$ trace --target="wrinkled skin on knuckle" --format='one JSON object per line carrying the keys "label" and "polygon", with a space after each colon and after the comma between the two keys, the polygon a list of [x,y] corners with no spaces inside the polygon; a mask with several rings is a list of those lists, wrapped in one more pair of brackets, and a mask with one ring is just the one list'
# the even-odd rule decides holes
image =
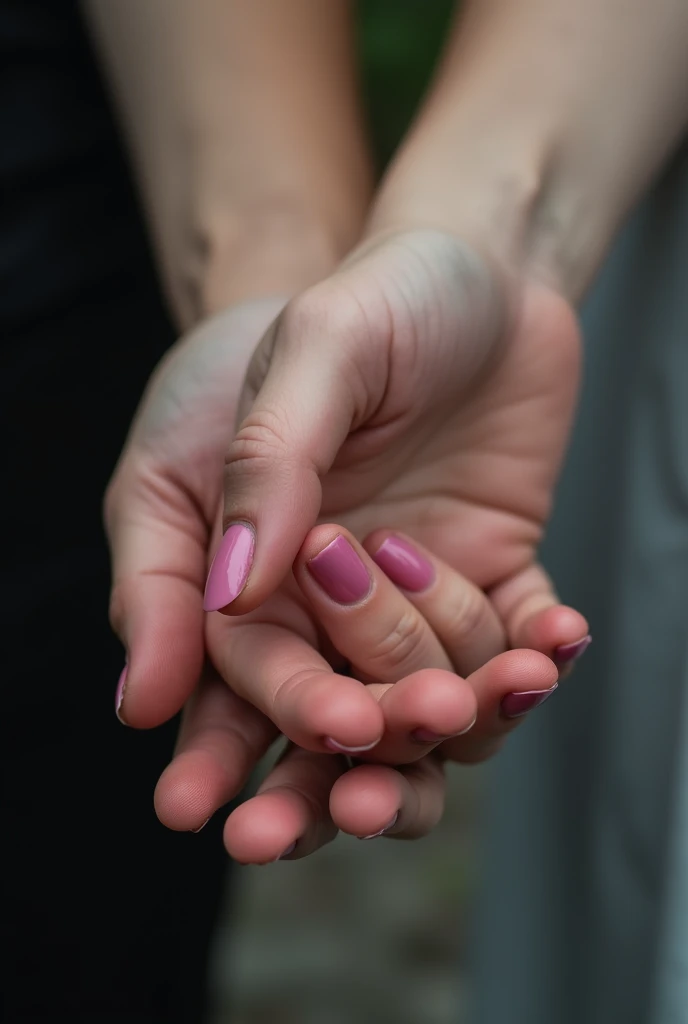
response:
{"label": "wrinkled skin on knuckle", "polygon": [[459,647],[468,644],[475,638],[479,637],[488,619],[488,607],[481,593],[471,590],[461,594],[461,599],[449,611],[447,631],[451,636],[455,644]]}
{"label": "wrinkled skin on knuckle", "polygon": [[394,682],[413,671],[409,666],[422,648],[425,634],[425,625],[422,619],[414,612],[410,610],[400,616],[393,629],[384,636],[378,639],[367,653],[366,664],[369,671],[381,682]]}

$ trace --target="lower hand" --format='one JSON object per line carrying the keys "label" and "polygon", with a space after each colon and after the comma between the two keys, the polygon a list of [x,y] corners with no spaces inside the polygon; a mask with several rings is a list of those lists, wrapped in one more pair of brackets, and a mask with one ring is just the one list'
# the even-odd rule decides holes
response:
{"label": "lower hand", "polygon": [[[422,836],[441,819],[444,796],[444,760],[474,763],[494,753],[529,708],[533,708],[556,689],[557,670],[549,658],[532,650],[506,650],[507,646],[535,646],[547,654],[566,653],[586,636],[587,626],[581,615],[555,602],[528,618],[517,601],[509,612],[506,631],[486,595],[415,543],[382,531],[369,537],[363,548],[342,528],[322,525],[310,533],[293,570],[321,634],[321,647],[335,663],[346,657],[354,674],[369,680],[367,690],[378,702],[384,717],[384,736],[372,751],[357,756],[368,761],[350,770],[343,757],[306,751],[291,744],[255,796],[230,815],[224,832],[228,852],[243,862],[262,863],[279,858],[287,849],[289,858],[303,857],[333,838],[339,830],[364,838],[383,834],[401,839]],[[155,801],[162,820],[173,828],[196,829],[242,788],[251,770],[277,736],[268,719],[217,681],[208,677],[185,714],[177,755],[159,783]],[[308,567],[333,540],[350,545],[369,575],[371,588],[362,600],[345,605],[330,600]],[[407,761],[396,769],[374,761]],[[391,581],[406,584],[402,594]],[[452,674],[453,667],[468,678]]]}

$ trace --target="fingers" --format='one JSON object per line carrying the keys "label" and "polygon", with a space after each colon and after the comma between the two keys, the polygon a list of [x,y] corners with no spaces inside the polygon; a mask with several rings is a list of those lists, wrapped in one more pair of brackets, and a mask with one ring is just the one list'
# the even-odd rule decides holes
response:
{"label": "fingers", "polygon": [[394,682],[423,668],[451,669],[451,663],[441,644],[423,616],[375,564],[363,548],[347,530],[335,525],[318,526],[310,532],[294,564],[294,576],[320,624],[337,650],[349,660],[361,677],[381,682]]}
{"label": "fingers", "polygon": [[258,763],[278,734],[273,724],[256,710],[234,695],[221,680],[211,677],[203,681],[185,709],[174,758],[161,777],[155,790],[155,806],[159,819],[169,828],[180,831],[198,831],[211,816],[240,792]]}
{"label": "fingers", "polygon": [[270,772],[255,796],[244,803],[229,816],[224,831],[225,846],[232,857],[242,863],[263,864],[288,857],[295,859],[308,855],[335,838],[338,830],[332,821],[329,810],[329,798],[333,783],[347,769],[343,758],[314,754],[290,745],[283,757]]}
{"label": "fingers", "polygon": [[387,531],[377,531],[364,540],[364,548],[392,582],[401,589],[423,618],[427,621],[442,644],[454,669],[465,677],[507,647],[504,628],[494,607],[483,591],[410,538]]}
{"label": "fingers", "polygon": [[157,726],[177,713],[198,682],[203,662],[203,617],[201,597],[205,564],[205,531],[191,500],[170,482],[158,477],[153,470],[137,472],[125,465],[119,472],[106,500],[106,524],[112,559],[113,582],[110,607],[111,624],[125,646],[127,662],[116,697],[116,712],[124,723],[141,729]]}
{"label": "fingers", "polygon": [[415,764],[399,769],[378,765],[361,765],[348,771],[342,758],[313,754],[291,746],[268,776],[256,795],[231,813],[226,824],[224,834],[225,844],[231,856],[242,863],[263,864],[283,859],[301,859],[335,838],[338,829],[360,838],[371,839],[384,834],[394,838],[415,838],[427,834],[439,821],[443,812],[445,796],[445,779],[441,760],[430,756]]}
{"label": "fingers", "polygon": [[533,650],[515,650],[501,654],[471,675],[467,680],[476,695],[478,709],[476,723],[468,733],[445,743],[440,748],[443,755],[453,760],[469,763],[481,761],[493,755],[500,747],[505,738],[526,714],[542,704],[557,690],[558,669],[549,658]]}
{"label": "fingers", "polygon": [[445,779],[442,761],[430,754],[417,763],[398,769],[380,765],[360,765],[342,775],[334,784],[330,798],[330,811],[334,823],[343,831],[361,838],[372,839],[382,835],[392,838],[415,838],[425,835],[438,824],[443,814],[445,799]]}
{"label": "fingers", "polygon": [[350,430],[360,423],[379,396],[369,393],[381,374],[372,370],[379,348],[366,344],[369,327],[362,307],[348,297],[349,293],[328,282],[307,291],[289,304],[263,340],[250,367],[246,386],[254,395],[247,414],[226,454],[224,536],[207,580],[206,610],[218,610],[230,606],[233,613],[242,613],[261,604],[285,577],[308,530],[313,526],[320,511],[321,495],[320,477],[328,471]]}
{"label": "fingers", "polygon": [[585,651],[591,642],[586,619],[574,609],[560,604],[551,580],[540,565],[532,565],[516,576],[495,588],[490,592],[490,599],[505,625],[511,647],[531,648],[543,652],[553,659],[560,669],[560,676],[565,678],[575,662]]}
{"label": "fingers", "polygon": [[336,674],[308,640],[289,629],[270,622],[246,621],[217,616],[208,621],[207,632],[210,652],[217,670],[237,694],[260,710],[275,723],[279,730],[299,746],[315,752],[338,752],[357,753],[373,748],[381,738],[384,728],[383,715],[374,697],[363,684],[354,679]]}
{"label": "fingers", "polygon": [[385,723],[385,732],[381,740],[372,750],[361,755],[364,760],[398,765],[419,761],[440,743],[449,738],[463,735],[473,728],[478,714],[478,704],[471,680],[465,680],[453,673],[432,669],[415,673],[392,685],[369,684],[368,690],[379,700]]}

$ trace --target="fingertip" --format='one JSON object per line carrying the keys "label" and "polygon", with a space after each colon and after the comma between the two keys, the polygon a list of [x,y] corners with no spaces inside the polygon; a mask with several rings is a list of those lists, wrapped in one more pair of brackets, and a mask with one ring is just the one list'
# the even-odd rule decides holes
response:
{"label": "fingertip", "polygon": [[177,755],[163,772],[156,786],[154,794],[154,809],[161,823],[174,831],[197,831],[217,809],[230,799],[230,795],[223,791],[225,781],[221,768],[211,756],[201,750]]}
{"label": "fingertip", "polygon": [[376,700],[363,684],[354,679],[329,673],[319,680],[313,681],[299,694],[294,711],[294,718],[297,729],[316,739],[314,750],[333,752],[359,752],[373,749],[383,736],[385,725],[384,715]]}
{"label": "fingertip", "polygon": [[469,679],[476,681],[478,677],[482,677],[483,683],[489,681],[490,687],[498,691],[508,692],[521,690],[548,689],[556,683],[558,678],[557,668],[551,659],[541,652],[528,648],[505,652],[495,657],[482,668],[477,670]]}
{"label": "fingertip", "polygon": [[237,808],[229,815],[223,831],[224,845],[231,858],[242,864],[266,864],[274,862],[293,850],[292,844],[296,842],[303,825],[296,801],[285,800],[279,790],[255,796]]}
{"label": "fingertip", "polygon": [[388,767],[380,765],[361,765],[347,772],[336,781],[330,795],[330,814],[336,826],[345,833],[359,837],[366,837],[378,834],[400,812],[402,799],[399,783],[401,776]]}
{"label": "fingertip", "polygon": [[[417,742],[437,743],[447,738],[468,732],[477,719],[478,704],[474,689],[466,680],[448,671],[432,668],[412,674],[386,690],[380,701],[388,731],[393,731],[405,736],[412,735]],[[421,739],[426,734],[432,738]]]}
{"label": "fingertip", "polygon": [[513,640],[514,647],[531,647],[536,650],[550,655],[559,648],[574,644],[588,636],[589,627],[586,618],[574,608],[559,604],[547,608],[537,612],[526,621]]}

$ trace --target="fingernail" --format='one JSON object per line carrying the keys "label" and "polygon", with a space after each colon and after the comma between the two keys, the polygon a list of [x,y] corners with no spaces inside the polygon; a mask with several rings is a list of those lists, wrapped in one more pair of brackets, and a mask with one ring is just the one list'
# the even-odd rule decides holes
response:
{"label": "fingernail", "polygon": [[435,575],[434,566],[412,546],[400,537],[389,536],[372,557],[376,563],[397,586],[412,592],[419,592],[424,590],[433,582]]}
{"label": "fingernail", "polygon": [[420,728],[413,730],[411,734],[411,738],[416,741],[423,744],[438,743],[464,735],[472,729],[477,720],[477,714],[468,726],[459,732],[447,735],[440,735],[426,729]]}
{"label": "fingernail", "polygon": [[553,660],[557,666],[562,666],[570,664],[582,656],[592,642],[592,637],[589,635],[578,641],[570,644],[562,645],[556,648],[553,654]]}
{"label": "fingernail", "polygon": [[275,857],[274,863],[284,859],[294,852],[297,844],[295,840],[276,858]]}
{"label": "fingernail", "polygon": [[120,675],[116,689],[115,698],[115,710],[118,720],[124,725],[128,724],[122,716],[121,713],[121,707],[125,693],[128,670],[126,663]]}
{"label": "fingernail", "polygon": [[340,535],[306,564],[310,574],[331,599],[340,604],[346,605],[356,603],[365,597],[371,589],[371,580],[365,567],[357,553],[345,538]]}
{"label": "fingernail", "polygon": [[192,829],[187,830],[193,834],[197,834],[207,825],[210,820],[209,816],[198,828]]}
{"label": "fingernail", "polygon": [[507,694],[502,700],[501,705],[501,711],[503,716],[507,718],[514,718],[522,716],[545,702],[555,691],[559,687],[556,682],[552,687],[546,690],[527,691]]}
{"label": "fingernail", "polygon": [[324,741],[326,747],[333,752],[347,754],[355,754],[365,752],[374,748],[379,743],[379,739],[363,746],[345,746],[334,739],[330,737],[326,737]]}
{"label": "fingernail", "polygon": [[376,832],[369,835],[357,837],[362,840],[369,840],[380,836],[388,832],[396,823],[400,813],[397,811],[394,816],[383,828]]}
{"label": "fingernail", "polygon": [[255,542],[254,531],[240,522],[229,527],[223,537],[219,548],[212,562],[206,585],[204,599],[204,610],[209,612],[221,609],[236,599],[244,588],[252,565]]}

